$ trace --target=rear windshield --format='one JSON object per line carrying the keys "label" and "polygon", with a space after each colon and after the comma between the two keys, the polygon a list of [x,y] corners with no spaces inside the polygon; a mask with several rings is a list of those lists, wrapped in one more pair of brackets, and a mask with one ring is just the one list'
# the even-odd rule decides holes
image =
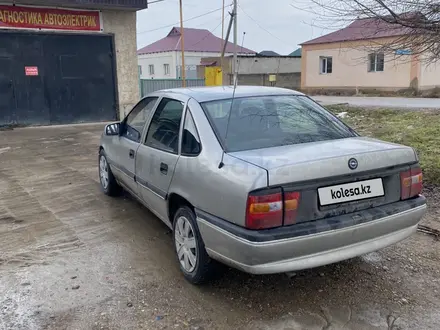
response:
{"label": "rear windshield", "polygon": [[345,138],[356,136],[356,133],[319,105],[306,96],[286,95],[288,96],[268,96],[241,98],[220,100],[202,103],[202,107],[209,118],[219,138],[227,151],[238,151],[271,147]]}

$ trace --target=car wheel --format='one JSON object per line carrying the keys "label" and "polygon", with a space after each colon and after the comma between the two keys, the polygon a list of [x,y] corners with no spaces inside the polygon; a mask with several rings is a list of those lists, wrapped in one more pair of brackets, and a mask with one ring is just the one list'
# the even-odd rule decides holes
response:
{"label": "car wheel", "polygon": [[116,181],[115,177],[114,177],[107,160],[104,150],[101,150],[99,154],[99,173],[101,188],[106,195],[111,196],[117,196],[121,193],[122,189]]}
{"label": "car wheel", "polygon": [[213,261],[208,255],[205,248],[204,243],[199,232],[194,212],[187,206],[182,206],[177,211],[174,217],[173,228],[174,243],[176,255],[179,263],[180,268],[183,273],[185,278],[192,284],[201,284],[207,281],[212,275],[214,266]]}

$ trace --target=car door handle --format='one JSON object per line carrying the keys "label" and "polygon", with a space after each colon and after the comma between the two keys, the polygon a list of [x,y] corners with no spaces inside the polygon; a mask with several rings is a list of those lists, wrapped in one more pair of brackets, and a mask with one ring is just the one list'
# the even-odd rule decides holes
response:
{"label": "car door handle", "polygon": [[130,158],[134,158],[135,153],[133,149],[130,149],[129,152],[129,156]]}
{"label": "car door handle", "polygon": [[160,172],[164,174],[167,174],[168,170],[168,165],[164,163],[161,163],[160,166]]}

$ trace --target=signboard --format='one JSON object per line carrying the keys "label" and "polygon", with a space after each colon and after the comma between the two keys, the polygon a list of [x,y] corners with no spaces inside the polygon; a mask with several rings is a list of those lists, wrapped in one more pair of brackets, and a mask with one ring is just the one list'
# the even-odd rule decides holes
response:
{"label": "signboard", "polygon": [[16,28],[39,29],[64,30],[83,31],[101,31],[102,19],[99,11],[58,9],[42,7],[14,6],[0,5],[0,28]]}
{"label": "signboard", "polygon": [[398,55],[411,55],[411,50],[409,49],[399,49],[395,51],[395,54]]}
{"label": "signboard", "polygon": [[33,66],[26,66],[25,69],[25,75],[28,76],[37,76],[39,75],[38,68],[39,67]]}
{"label": "signboard", "polygon": [[274,74],[270,74],[269,77],[269,82],[275,82],[276,80],[276,75]]}

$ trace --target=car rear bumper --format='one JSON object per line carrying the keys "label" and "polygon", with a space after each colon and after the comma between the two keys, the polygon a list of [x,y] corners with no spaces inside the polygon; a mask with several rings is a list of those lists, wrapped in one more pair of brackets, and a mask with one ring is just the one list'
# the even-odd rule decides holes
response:
{"label": "car rear bumper", "polygon": [[[390,214],[390,204],[382,209],[369,210],[370,215],[378,212],[380,216],[368,221],[340,228],[326,230],[310,234],[304,234],[276,239],[270,239],[270,237],[280,237],[279,233],[284,230],[292,234],[295,225],[276,230],[276,235],[269,233],[273,230],[257,231],[251,231],[243,229],[239,231],[231,230],[224,226],[220,226],[203,212],[197,212],[198,225],[208,253],[211,257],[229,265],[249,273],[258,274],[266,274],[287,272],[316,267],[344,260],[380,249],[405,239],[417,230],[417,225],[426,211],[425,198],[421,196],[410,202],[398,202],[397,213]],[[363,216],[361,212],[355,214],[340,216],[342,218]],[[338,221],[336,216],[331,223]]]}

